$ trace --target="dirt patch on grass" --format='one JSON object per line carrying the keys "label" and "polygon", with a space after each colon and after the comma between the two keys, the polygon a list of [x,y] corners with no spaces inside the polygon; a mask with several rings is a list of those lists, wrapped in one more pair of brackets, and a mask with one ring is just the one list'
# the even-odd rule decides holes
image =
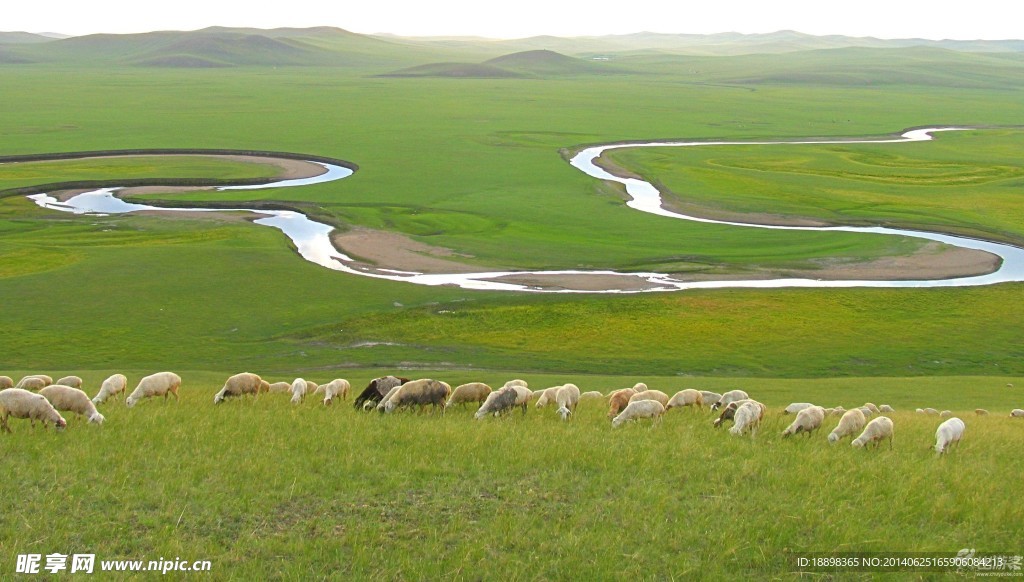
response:
{"label": "dirt patch on grass", "polygon": [[461,273],[478,272],[491,269],[459,262],[452,257],[471,257],[446,248],[430,245],[416,241],[402,234],[363,228],[355,228],[346,232],[336,232],[331,235],[332,242],[339,250],[360,262],[375,268],[435,274],[444,273]]}

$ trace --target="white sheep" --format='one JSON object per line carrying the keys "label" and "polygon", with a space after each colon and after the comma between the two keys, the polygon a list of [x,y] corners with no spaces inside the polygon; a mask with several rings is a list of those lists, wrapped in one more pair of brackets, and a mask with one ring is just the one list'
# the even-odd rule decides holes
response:
{"label": "white sheep", "polygon": [[279,382],[271,383],[268,388],[268,392],[273,393],[289,393],[291,390],[291,383],[284,381]]}
{"label": "white sheep", "polygon": [[524,380],[518,379],[514,379],[506,382],[502,387],[516,386],[520,386],[524,388],[528,388],[528,383]]}
{"label": "white sheep", "polygon": [[702,395],[704,403],[709,406],[712,406],[721,401],[722,394],[713,391],[701,390]]}
{"label": "white sheep", "polygon": [[243,372],[230,376],[226,381],[220,391],[215,394],[213,402],[217,404],[224,401],[228,397],[237,397],[249,394],[257,395],[259,391],[262,380],[260,376],[256,374],[247,372]]}
{"label": "white sheep", "polygon": [[858,408],[860,409],[865,416],[865,418],[870,418],[874,415],[873,411],[868,407],[866,406],[862,406]]}
{"label": "white sheep", "polygon": [[532,391],[524,385],[514,384],[507,386],[517,392],[517,397],[515,405],[521,407],[524,415],[526,414],[529,401],[532,399],[533,395]]}
{"label": "white sheep", "polygon": [[730,434],[740,436],[749,430],[752,436],[756,436],[756,431],[766,410],[765,405],[759,402],[751,400],[740,405],[736,410],[734,417],[734,425],[729,430]]}
{"label": "white sheep", "polygon": [[127,377],[122,374],[114,374],[104,380],[98,393],[92,400],[94,404],[102,404],[111,396],[116,396],[125,392],[127,387]]}
{"label": "white sheep", "polygon": [[484,402],[473,416],[476,420],[480,420],[491,413],[496,417],[507,411],[511,412],[516,405],[516,402],[519,396],[513,386],[506,386],[498,390],[492,391],[486,398]]}
{"label": "white sheep", "polygon": [[864,447],[872,442],[877,448],[881,440],[888,439],[890,451],[892,449],[892,445],[894,429],[892,420],[884,416],[880,416],[868,422],[863,431],[858,437],[851,442],[851,445],[856,448]]}
{"label": "white sheep", "polygon": [[613,428],[619,426],[627,421],[634,421],[643,418],[651,418],[654,424],[658,423],[665,411],[664,407],[658,400],[639,400],[630,402],[612,421]]}
{"label": "white sheep", "polygon": [[879,409],[875,404],[868,402],[862,406],[868,408],[871,412],[872,414],[876,415],[880,414],[880,410]]}
{"label": "white sheep", "polygon": [[261,380],[258,390],[258,393],[269,393],[270,389],[270,383],[265,380]]}
{"label": "white sheep", "polygon": [[102,424],[106,418],[98,412],[94,404],[85,392],[80,389],[57,383],[43,388],[39,393],[47,399],[55,409],[61,412],[72,412],[86,417],[89,423]]}
{"label": "white sheep", "polygon": [[16,388],[35,392],[50,384],[43,379],[36,376],[25,376],[17,383]]}
{"label": "white sheep", "polygon": [[579,402],[581,394],[579,388],[573,384],[567,384],[558,389],[555,395],[555,401],[558,406],[556,413],[560,415],[563,421],[567,419],[575,410]]}
{"label": "white sheep", "polygon": [[[27,390],[38,390],[53,383],[52,377],[44,374],[35,374],[33,375],[26,375],[17,383],[15,387]],[[25,385],[26,381],[30,381],[30,385],[35,386],[39,384],[32,379],[37,379],[42,382],[42,386],[39,388],[30,388]]]}
{"label": "white sheep", "polygon": [[923,412],[928,415],[938,415],[940,414],[938,410],[934,408],[927,408],[923,409]]}
{"label": "white sheep", "polygon": [[641,392],[645,391],[649,389],[646,383],[640,382],[636,382],[632,388],[632,389],[637,392]]}
{"label": "white sheep", "polygon": [[844,415],[847,411],[844,407],[840,406],[838,406],[831,410],[832,411],[828,414],[831,416],[840,416]]}
{"label": "white sheep", "polygon": [[704,404],[703,394],[699,391],[694,389],[683,389],[674,394],[669,400],[666,406],[666,411],[676,407],[696,406],[702,409]]}
{"label": "white sheep", "polygon": [[321,391],[321,386],[315,382],[306,379],[306,394],[315,394]]}
{"label": "white sheep", "polygon": [[1010,414],[1010,417],[1019,418],[1024,418],[1024,409],[1013,409]]}
{"label": "white sheep", "polygon": [[920,414],[926,414],[925,410],[921,408],[917,408],[915,411],[915,413]]}
{"label": "white sheep", "polygon": [[14,387],[13,379],[7,376],[0,375],[0,390],[8,388]]}
{"label": "white sheep", "polygon": [[825,409],[821,406],[812,406],[799,410],[794,421],[781,435],[785,438],[805,431],[809,438],[812,433],[820,428],[825,417]]}
{"label": "white sheep", "polygon": [[944,410],[940,412],[939,416],[942,418],[951,418],[953,417],[953,413],[949,410]]}
{"label": "white sheep", "polygon": [[177,402],[178,398],[177,393],[181,383],[181,379],[176,373],[166,371],[153,374],[142,378],[137,386],[131,394],[126,398],[125,403],[128,408],[132,407],[139,401],[144,398],[159,396],[164,396],[166,402],[168,394],[173,394]]}
{"label": "white sheep", "polygon": [[375,410],[383,413],[387,403],[398,391],[401,388],[402,384],[394,386],[390,388],[386,395],[379,401],[375,407]]}
{"label": "white sheep", "polygon": [[887,404],[883,404],[878,407],[880,413],[891,413],[895,412],[894,408],[891,406]]}
{"label": "white sheep", "polygon": [[802,402],[798,403],[791,403],[783,410],[783,414],[797,414],[801,411],[808,408],[814,406],[814,404],[807,402]]}
{"label": "white sheep", "polygon": [[81,389],[83,382],[82,378],[73,374],[68,376],[62,377],[52,383],[55,384]]}
{"label": "white sheep", "polygon": [[564,385],[559,385],[540,390],[534,392],[535,406],[537,408],[543,408],[549,404],[554,402],[555,393]]}
{"label": "white sheep", "polygon": [[[451,387],[447,383],[431,379],[418,379],[405,383],[389,398],[384,407],[384,413],[391,413],[397,408],[418,405],[421,412],[428,403],[434,408],[440,408],[442,415],[445,411],[445,404],[452,391]],[[521,386],[512,386],[513,391],[522,388]]]}
{"label": "white sheep", "polygon": [[844,413],[835,429],[828,435],[828,442],[833,444],[846,437],[851,436],[863,430],[867,422],[865,416],[861,410],[857,408]]}
{"label": "white sheep", "polygon": [[302,403],[306,395],[308,387],[307,381],[300,377],[293,380],[290,389],[292,396],[290,401],[294,404]]}
{"label": "white sheep", "polygon": [[965,425],[963,421],[956,417],[952,417],[940,424],[935,434],[936,440],[935,451],[940,455],[945,452],[949,446],[958,444],[962,437],[965,429]]}
{"label": "white sheep", "polygon": [[320,387],[324,393],[323,405],[330,405],[337,396],[341,396],[343,400],[346,400],[351,388],[350,382],[345,379],[337,378],[326,384],[321,386]]}
{"label": "white sheep", "polygon": [[47,422],[53,422],[57,429],[62,429],[66,427],[66,422],[62,417],[44,396],[20,388],[9,388],[0,391],[0,429],[8,433],[12,432],[8,424],[8,417],[21,418],[28,418],[33,427],[36,420],[40,420],[47,429]]}
{"label": "white sheep", "polygon": [[460,385],[453,389],[452,393],[448,400],[445,404],[445,408],[449,408],[454,405],[462,404],[464,409],[467,403],[483,403],[493,391],[489,385],[481,382],[472,382]]}
{"label": "white sheep", "polygon": [[732,402],[736,401],[750,399],[749,395],[743,390],[736,389],[724,393],[719,401],[712,405],[712,410],[716,410],[719,408],[726,406]]}
{"label": "white sheep", "polygon": [[651,389],[647,390],[641,391],[631,396],[629,402],[648,400],[656,400],[664,407],[668,406],[669,396],[665,393],[659,390]]}
{"label": "white sheep", "polygon": [[597,391],[588,391],[586,392],[582,392],[579,399],[581,402],[587,400],[602,400],[606,397],[601,392]]}

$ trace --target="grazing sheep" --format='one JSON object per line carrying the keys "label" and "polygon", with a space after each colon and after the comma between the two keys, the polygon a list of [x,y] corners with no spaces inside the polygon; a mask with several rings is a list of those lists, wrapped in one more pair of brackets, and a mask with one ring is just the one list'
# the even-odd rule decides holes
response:
{"label": "grazing sheep", "polygon": [[878,407],[880,413],[891,413],[895,412],[894,408],[887,404],[883,404]]}
{"label": "grazing sheep", "polygon": [[637,382],[632,388],[635,392],[641,392],[645,391],[649,389],[646,383],[641,382]]}
{"label": "grazing sheep", "polygon": [[555,395],[559,389],[565,385],[560,385],[551,387],[534,392],[535,401],[535,408],[542,408],[554,402]]}
{"label": "grazing sheep", "polygon": [[41,378],[34,376],[26,376],[19,381],[15,388],[36,392],[46,386],[51,385]]}
{"label": "grazing sheep", "polygon": [[181,379],[176,373],[166,371],[153,374],[142,378],[133,392],[126,398],[125,403],[128,408],[132,407],[139,401],[144,398],[159,396],[164,396],[166,402],[168,394],[173,394],[177,402],[178,396],[177,392],[181,383]]}
{"label": "grazing sheep", "polygon": [[388,392],[377,404],[375,408],[376,411],[383,413],[385,407],[387,403],[398,391],[404,383],[399,385],[392,387]]}
{"label": "grazing sheep", "polygon": [[736,401],[749,399],[749,395],[743,390],[736,389],[724,393],[719,401],[712,405],[711,409],[714,410],[726,406],[732,402]]}
{"label": "grazing sheep", "polygon": [[745,399],[743,400],[735,401],[731,402],[725,406],[717,419],[713,421],[713,426],[716,428],[722,426],[725,420],[734,420],[735,413],[739,406],[744,403],[749,401],[754,402],[750,399]]}
{"label": "grazing sheep", "polygon": [[866,418],[870,418],[874,415],[872,411],[869,407],[865,406],[861,406],[863,407],[859,407],[859,408],[865,416]]}
{"label": "grazing sheep", "polygon": [[262,377],[253,373],[246,372],[233,375],[228,378],[220,391],[215,394],[214,399],[214,405],[223,402],[228,396],[235,397],[250,394],[257,395],[262,381]]}
{"label": "grazing sheep", "polygon": [[519,386],[524,388],[528,388],[528,383],[524,380],[518,379],[514,379],[506,382],[502,387]]}
{"label": "grazing sheep", "polygon": [[876,449],[882,439],[888,439],[890,451],[892,449],[893,433],[893,424],[892,420],[884,416],[880,416],[870,421],[859,436],[851,442],[851,445],[856,448],[864,447],[869,444],[874,443]]}
{"label": "grazing sheep", "polygon": [[704,404],[711,406],[721,401],[722,394],[710,391],[704,390],[700,390],[703,398]]}
{"label": "grazing sheep", "polygon": [[573,384],[566,384],[558,389],[555,394],[554,400],[558,406],[556,413],[560,415],[563,421],[568,420],[568,418],[576,408],[579,402],[581,394],[579,388]]}
{"label": "grazing sheep", "polygon": [[664,407],[658,400],[638,400],[631,402],[616,416],[612,420],[612,427],[615,428],[627,421],[634,421],[643,418],[651,418],[654,424],[658,423],[662,417],[665,411]]}
{"label": "grazing sheep", "polygon": [[1024,418],[1024,410],[1020,409],[1013,409],[1010,414],[1010,417],[1019,418]]}
{"label": "grazing sheep", "polygon": [[668,395],[660,390],[649,389],[644,391],[638,392],[631,397],[629,401],[631,402],[645,400],[657,400],[664,407],[666,407],[669,401]]}
{"label": "grazing sheep", "polygon": [[636,391],[631,388],[627,388],[614,391],[609,396],[609,407],[608,418],[610,419],[621,413],[629,403],[632,396],[636,394]]}
{"label": "grazing sheep", "polygon": [[940,414],[938,410],[930,407],[928,408],[923,409],[923,412],[928,415],[938,415]]}
{"label": "grazing sheep", "polygon": [[756,436],[756,431],[766,410],[766,406],[758,401],[748,400],[739,405],[734,416],[734,426],[729,429],[730,434],[737,436],[741,436],[749,430],[752,436]]}
{"label": "grazing sheep", "polygon": [[703,394],[699,391],[692,389],[683,389],[673,395],[666,405],[666,411],[676,407],[696,406],[702,409],[704,404]]}
{"label": "grazing sheep", "polygon": [[950,418],[954,415],[953,414],[950,410],[944,410],[940,412],[939,416],[942,418]]}
{"label": "grazing sheep", "polygon": [[914,411],[918,414],[926,414],[925,410],[921,408],[918,408]]}
{"label": "grazing sheep", "polygon": [[287,393],[291,391],[291,383],[284,381],[272,383],[268,385],[268,393]]}
{"label": "grazing sheep", "polygon": [[296,378],[292,383],[290,389],[292,396],[290,400],[291,404],[297,404],[303,401],[308,391],[308,383],[302,378]]}
{"label": "grazing sheep", "polygon": [[94,404],[85,392],[80,389],[57,383],[43,388],[39,394],[46,398],[56,410],[73,412],[86,417],[89,423],[102,424],[105,419],[103,415],[98,412]]}
{"label": "grazing sheep", "polygon": [[[24,385],[26,381],[31,381],[31,385],[38,385],[38,383],[31,380],[37,379],[42,382],[41,388],[52,384],[53,382],[52,377],[44,374],[36,374],[34,375],[26,375],[17,383],[15,387],[27,390],[33,390],[33,388],[28,388]],[[35,388],[37,391],[39,388]]]}
{"label": "grazing sheep", "polygon": [[513,386],[506,386],[489,394],[483,403],[474,415],[475,420],[480,420],[489,414],[493,414],[496,417],[507,411],[511,412],[514,407],[519,396]]}
{"label": "grazing sheep", "polygon": [[979,408],[974,411],[976,415],[981,416],[988,415],[990,414],[988,410]]}
{"label": "grazing sheep", "polygon": [[321,389],[320,385],[310,380],[306,380],[306,386],[307,394],[314,394],[320,391]]}
{"label": "grazing sheep", "polygon": [[324,385],[320,386],[325,395],[323,401],[324,405],[330,405],[336,397],[340,395],[344,401],[346,400],[351,388],[350,382],[344,379],[338,378]]}
{"label": "grazing sheep", "polygon": [[110,396],[116,396],[126,392],[127,382],[127,377],[122,374],[114,374],[104,380],[98,393],[92,400],[96,404],[104,403]]}
{"label": "grazing sheep", "polygon": [[786,415],[791,414],[796,414],[803,410],[815,405],[811,403],[804,402],[800,403],[792,403],[785,408],[782,413]]}
{"label": "grazing sheep", "polygon": [[354,399],[354,408],[358,409],[361,408],[366,409],[365,403],[370,402],[375,405],[383,400],[392,389],[409,381],[409,379],[389,375],[371,380],[367,387]]}
{"label": "grazing sheep", "polygon": [[74,375],[68,375],[57,380],[52,384],[56,384],[76,388],[81,389],[83,382],[82,378],[78,376]]}
{"label": "grazing sheep", "polygon": [[481,382],[473,382],[457,386],[452,392],[451,396],[445,404],[445,409],[460,403],[465,408],[466,404],[472,402],[482,404],[493,391],[489,385]]}
{"label": "grazing sheep", "polygon": [[44,429],[48,427],[48,422],[53,422],[56,428],[61,429],[66,428],[66,422],[63,418],[44,396],[20,388],[9,388],[0,391],[0,429],[8,433],[12,432],[8,424],[8,417],[21,418],[28,418],[32,427],[37,419],[43,423]]}
{"label": "grazing sheep", "polygon": [[580,401],[589,400],[603,400],[604,396],[601,392],[597,391],[588,391],[580,394]]}
{"label": "grazing sheep", "polygon": [[785,438],[805,431],[809,438],[812,433],[820,428],[825,416],[825,409],[819,406],[813,406],[803,409],[798,412],[794,422],[781,434]]}
{"label": "grazing sheep", "polygon": [[270,393],[270,383],[265,380],[261,380],[260,385],[258,389],[257,393]]}
{"label": "grazing sheep", "polygon": [[872,414],[876,415],[880,414],[880,410],[879,409],[875,404],[868,402],[862,406],[868,408],[871,412]]}
{"label": "grazing sheep", "polygon": [[7,376],[0,376],[0,390],[8,388],[14,387],[13,379]]}
{"label": "grazing sheep", "polygon": [[839,407],[835,407],[830,413],[830,416],[840,416],[844,415],[847,411],[844,407],[840,406],[837,406]]}
{"label": "grazing sheep", "polygon": [[445,403],[451,392],[451,388],[447,383],[430,379],[419,379],[403,384],[386,403],[384,409],[384,413],[390,413],[397,408],[418,405],[421,412],[424,406],[429,404],[434,408],[439,408],[444,415]]}
{"label": "grazing sheep", "polygon": [[940,455],[947,451],[949,446],[958,444],[962,437],[965,429],[965,425],[963,421],[956,417],[952,417],[940,424],[935,434],[936,440],[935,451]]}
{"label": "grazing sheep", "polygon": [[533,398],[533,393],[530,389],[523,385],[519,384],[513,384],[506,386],[517,392],[516,406],[521,407],[524,415],[526,414],[529,401]]}
{"label": "grazing sheep", "polygon": [[853,409],[845,412],[836,428],[828,435],[828,442],[833,444],[846,437],[862,431],[867,422],[863,412],[859,409]]}

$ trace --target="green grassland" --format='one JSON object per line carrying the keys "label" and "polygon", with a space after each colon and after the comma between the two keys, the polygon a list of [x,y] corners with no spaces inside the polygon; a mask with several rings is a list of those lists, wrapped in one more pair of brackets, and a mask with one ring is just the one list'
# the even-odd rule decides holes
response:
{"label": "green grassland", "polygon": [[[1024,438],[1019,421],[1006,417],[1005,407],[1015,395],[1000,378],[863,379],[842,381],[714,380],[644,377],[653,388],[745,388],[772,406],[757,436],[739,438],[711,426],[712,414],[688,409],[671,411],[658,427],[643,423],[611,429],[603,402],[583,403],[570,423],[561,422],[550,407],[500,419],[472,420],[472,409],[454,409],[443,415],[357,413],[345,404],[328,408],[313,399],[294,406],[281,394],[210,404],[223,378],[210,373],[184,372],[181,402],[146,401],[131,410],[113,401],[101,407],[108,420],[101,428],[74,421],[64,434],[29,429],[27,421],[12,421],[13,434],[4,436],[9,485],[19,491],[19,501],[0,514],[0,564],[12,564],[17,553],[88,552],[100,559],[209,559],[216,578],[315,579],[338,577],[408,579],[544,579],[784,576],[795,571],[794,557],[811,551],[920,551],[954,553],[962,547],[1014,554],[1022,545],[1014,466]],[[811,395],[822,402],[852,406],[878,395],[893,396],[895,435],[893,449],[854,450],[847,441],[830,447],[824,439],[835,418],[811,438],[779,438],[791,418],[778,413],[786,402]],[[938,419],[913,414],[914,404],[953,408],[968,424],[963,443],[942,459],[929,449]],[[585,390],[621,386],[622,377],[527,375],[535,388],[572,378]],[[471,378],[502,383],[509,375],[446,374],[453,383]],[[378,372],[366,370],[348,376],[357,387]],[[976,418],[970,410],[983,401],[994,415]],[[94,372],[85,379],[93,387],[103,376]]]}
{"label": "green grassland", "polygon": [[[65,434],[34,432],[21,420],[0,441],[8,472],[2,483],[21,498],[0,512],[0,569],[20,553],[94,551],[101,557],[211,559],[218,578],[551,579],[785,577],[796,553],[814,551],[1021,551],[1015,468],[1024,426],[1005,417],[1024,384],[1024,284],[959,289],[735,290],[620,296],[544,296],[426,287],[345,275],[304,262],[279,232],[233,218],[173,219],[151,216],[71,216],[11,195],[0,199],[0,375],[77,373],[93,391],[107,374],[175,370],[185,378],[181,403],[107,404],[102,428],[73,423]],[[616,152],[616,161],[709,212],[772,213],[850,223],[885,222],[1020,241],[1020,152],[1024,68],[1018,55],[863,49],[713,58],[652,52],[616,55],[617,75],[548,69],[528,78],[397,78],[380,76],[431,62],[486,62],[496,48],[369,41],[321,31],[313,38],[275,35],[277,63],[241,61],[246,45],[213,39],[189,55],[167,38],[126,51],[104,39],[54,51],[19,47],[0,69],[0,155],[136,148],[220,148],[298,152],[352,161],[360,170],[343,181],[291,189],[173,194],[175,203],[284,203],[345,228],[375,227],[455,250],[469,264],[523,268],[602,268],[743,274],[751,270],[806,268],[828,259],[853,262],[913,252],[921,243],[908,239],[816,233],[762,233],[662,219],[625,209],[622,193],[570,168],[564,155],[581,145],[630,140],[878,136],[923,125],[999,126],[996,130],[943,134],[929,143]],[[503,420],[471,421],[471,413],[381,416],[270,397],[211,405],[225,376],[245,369],[273,379],[348,377],[357,390],[381,373],[497,384],[521,376],[537,388],[569,381],[601,392],[643,381],[663,390],[744,388],[774,409],[758,437],[738,439],[711,428],[709,414],[673,411],[660,426],[611,429],[601,405],[585,406],[565,425],[549,409]],[[825,445],[824,438],[781,440],[780,406],[803,400],[852,406],[868,400],[897,407],[895,448],[867,452]],[[35,183],[139,177],[264,177],[272,169],[189,158],[0,164],[0,191]],[[908,412],[918,405],[952,409],[969,423],[965,443],[943,460],[929,451],[937,421]],[[992,417],[967,416],[977,406],[992,410]]]}

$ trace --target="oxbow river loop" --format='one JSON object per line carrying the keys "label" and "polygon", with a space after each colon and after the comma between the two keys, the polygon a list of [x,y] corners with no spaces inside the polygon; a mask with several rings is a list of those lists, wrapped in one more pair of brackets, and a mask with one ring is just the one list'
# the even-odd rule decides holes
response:
{"label": "oxbow river loop", "polygon": [[[356,275],[423,285],[454,285],[465,289],[557,293],[602,293],[615,294],[695,289],[812,287],[825,288],[871,287],[876,288],[909,288],[973,286],[1024,281],[1024,249],[1006,244],[938,233],[883,227],[836,226],[832,227],[783,226],[715,220],[676,213],[663,208],[660,192],[651,184],[643,180],[618,176],[600,167],[596,161],[604,152],[613,149],[647,147],[691,147],[905,143],[930,140],[935,132],[960,130],[951,126],[910,130],[895,138],[860,139],[753,141],[667,141],[600,145],[583,149],[569,161],[572,166],[595,179],[621,183],[630,198],[627,207],[666,218],[746,228],[804,231],[833,231],[913,237],[994,254],[1001,259],[1000,267],[990,274],[946,279],[912,280],[827,280],[791,278],[739,280],[683,281],[663,273],[563,270],[535,271],[489,271],[470,273],[429,274],[380,268],[366,268],[337,249],[331,241],[332,226],[312,220],[298,212],[289,210],[181,208],[171,209],[127,202],[114,195],[119,188],[105,188],[79,194],[61,202],[49,194],[29,195],[41,207],[80,214],[116,214],[147,210],[186,212],[206,212],[245,211],[263,215],[254,223],[279,229],[292,240],[300,255],[307,260],[327,268]],[[218,189],[249,189],[295,187],[341,179],[352,174],[352,170],[328,163],[313,162],[326,170],[317,176],[258,185],[225,186]],[[624,283],[606,288],[596,288],[583,282],[589,280]],[[557,285],[527,284],[509,281],[513,278],[542,282],[549,278]]]}

